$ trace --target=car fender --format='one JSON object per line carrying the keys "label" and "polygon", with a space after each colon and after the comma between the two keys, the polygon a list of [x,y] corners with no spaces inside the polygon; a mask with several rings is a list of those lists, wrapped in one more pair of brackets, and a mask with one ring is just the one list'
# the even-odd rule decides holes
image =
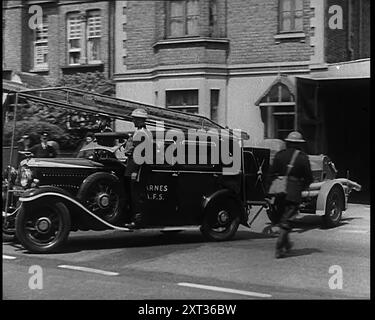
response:
{"label": "car fender", "polygon": [[233,199],[238,206],[237,207],[238,211],[239,211],[241,223],[245,222],[246,224],[247,218],[246,212],[244,209],[238,197],[234,192],[228,189],[222,189],[215,192],[209,196],[205,196],[203,197],[202,208],[203,213],[212,202],[222,197],[227,198]]}
{"label": "car fender", "polygon": [[102,219],[89,210],[81,203],[73,197],[66,191],[60,188],[52,186],[43,186],[43,187],[27,190],[22,196],[19,200],[23,203],[31,203],[37,200],[42,199],[46,199],[52,197],[62,199],[60,200],[69,206],[69,207],[73,207],[77,212],[84,213],[89,215],[103,224],[112,229],[123,231],[133,231],[128,228],[120,227],[113,225]]}
{"label": "car fender", "polygon": [[61,188],[54,186],[46,185],[36,188],[32,188],[25,191],[19,199],[22,202],[26,202],[33,201],[29,199],[32,198],[38,199],[41,197],[38,195],[42,195],[48,192],[54,192],[59,194],[63,194],[67,196],[71,197],[71,194],[67,191]]}
{"label": "car fender", "polygon": [[344,189],[343,185],[338,181],[334,180],[329,180],[321,186],[317,199],[316,204],[316,214],[319,215],[323,216],[325,214],[326,204],[326,200],[329,193],[332,188],[336,186],[342,191],[344,202],[345,200],[344,206],[344,210],[346,210],[347,206],[347,200]]}

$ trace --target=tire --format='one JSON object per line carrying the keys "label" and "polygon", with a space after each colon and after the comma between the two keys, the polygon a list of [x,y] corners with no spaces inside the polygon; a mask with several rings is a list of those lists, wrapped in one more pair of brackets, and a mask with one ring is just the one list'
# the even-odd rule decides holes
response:
{"label": "tire", "polygon": [[13,229],[4,229],[3,227],[2,233],[2,237],[3,243],[8,242],[16,242],[17,240],[17,238],[15,234],[15,230]]}
{"label": "tire", "polygon": [[6,226],[4,222],[4,218],[3,216],[2,229],[2,238],[3,242],[16,242],[17,239],[15,233],[15,219],[13,215],[7,218],[7,224]]}
{"label": "tire", "polygon": [[341,190],[337,187],[333,187],[329,192],[326,201],[326,205],[325,214],[323,217],[324,226],[329,227],[337,227],[339,224],[341,220],[342,214],[344,207],[344,196]]}
{"label": "tire", "polygon": [[35,253],[49,253],[57,251],[67,240],[71,226],[71,221],[69,212],[66,206],[61,202],[57,202],[50,199],[42,200],[27,206],[23,205],[20,210],[16,218],[16,235],[21,244],[29,251]]}
{"label": "tire", "polygon": [[78,199],[92,212],[109,223],[114,224],[118,224],[124,221],[125,217],[124,210],[126,202],[126,196],[125,191],[118,178],[106,172],[98,172],[89,176],[81,187],[77,195]]}
{"label": "tire", "polygon": [[207,240],[214,241],[223,241],[230,240],[235,234],[239,226],[240,220],[240,216],[238,210],[236,210],[237,206],[235,201],[231,199],[225,198],[220,198],[222,199],[213,200],[214,202],[208,206],[205,211],[205,215],[203,223],[201,227],[201,231],[203,235]]}

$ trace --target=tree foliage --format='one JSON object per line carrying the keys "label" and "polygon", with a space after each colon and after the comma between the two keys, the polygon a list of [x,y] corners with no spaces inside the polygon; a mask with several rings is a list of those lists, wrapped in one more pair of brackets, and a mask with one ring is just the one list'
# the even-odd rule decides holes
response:
{"label": "tree foliage", "polygon": [[[17,123],[15,135],[15,141],[17,141],[25,134],[30,135],[34,143],[39,142],[39,135],[43,132],[48,132],[52,140],[56,141],[60,144],[60,148],[68,150],[76,149],[77,147],[88,130],[92,130],[95,120],[92,116],[89,117],[85,114],[61,108],[53,107],[48,107],[39,103],[30,102],[26,105],[23,105],[17,113]],[[106,79],[102,72],[90,72],[86,73],[78,73],[70,75],[65,75],[60,79],[56,85],[81,89],[81,90],[90,91],[102,94],[113,95],[115,91],[114,86],[111,80]],[[10,145],[13,125],[11,122],[4,126],[3,137],[3,145]],[[70,120],[70,127],[66,124]],[[82,122],[82,118],[87,120]],[[73,121],[77,121],[76,125]],[[72,131],[71,127],[75,128]]]}

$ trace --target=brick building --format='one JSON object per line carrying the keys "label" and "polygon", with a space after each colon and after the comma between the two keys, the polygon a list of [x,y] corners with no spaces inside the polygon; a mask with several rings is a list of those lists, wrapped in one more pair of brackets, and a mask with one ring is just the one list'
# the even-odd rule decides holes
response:
{"label": "brick building", "polygon": [[[296,77],[329,70],[329,64],[370,57],[369,32],[369,1],[327,0],[186,0],[182,1],[116,1],[116,18],[115,37],[116,49],[115,78],[117,85],[117,96],[125,98],[190,112],[198,112],[222,124],[249,131],[255,144],[264,138],[282,138],[290,131],[298,126],[296,114]],[[343,29],[331,30],[328,22],[335,12],[329,13],[330,7],[335,4],[342,8]],[[282,90],[282,98],[277,97],[278,90]]]}
{"label": "brick building", "polygon": [[[99,72],[104,74],[106,78],[111,78],[113,73],[113,25],[114,3],[106,1],[62,1],[54,0],[34,1],[9,0],[3,2],[3,77],[10,78],[12,73],[21,73],[21,80],[25,72],[29,78],[33,75],[44,76],[52,85],[64,76],[79,73]],[[41,19],[38,21],[39,13],[41,13]]]}
{"label": "brick building", "polygon": [[[353,177],[367,185],[369,162],[369,123],[370,31],[370,0],[183,0],[177,1],[116,1],[115,38],[116,47],[114,76],[117,96],[141,102],[184,111],[200,113],[223,125],[247,131],[251,137],[249,144],[262,145],[269,139],[283,139],[291,130],[300,129],[308,141],[308,153],[328,153],[338,166],[340,175],[345,176],[347,170],[354,172]],[[354,147],[349,151],[348,144]]]}

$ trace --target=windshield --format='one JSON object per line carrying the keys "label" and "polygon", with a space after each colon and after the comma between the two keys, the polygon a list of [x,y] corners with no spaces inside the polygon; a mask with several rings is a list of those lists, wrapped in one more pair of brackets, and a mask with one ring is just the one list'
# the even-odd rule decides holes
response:
{"label": "windshield", "polygon": [[126,157],[120,146],[108,147],[99,145],[97,142],[90,142],[90,143],[82,147],[78,153],[77,158],[82,158],[91,159],[94,157],[98,157],[102,159],[105,158],[109,158],[116,159],[122,161],[126,160]]}

